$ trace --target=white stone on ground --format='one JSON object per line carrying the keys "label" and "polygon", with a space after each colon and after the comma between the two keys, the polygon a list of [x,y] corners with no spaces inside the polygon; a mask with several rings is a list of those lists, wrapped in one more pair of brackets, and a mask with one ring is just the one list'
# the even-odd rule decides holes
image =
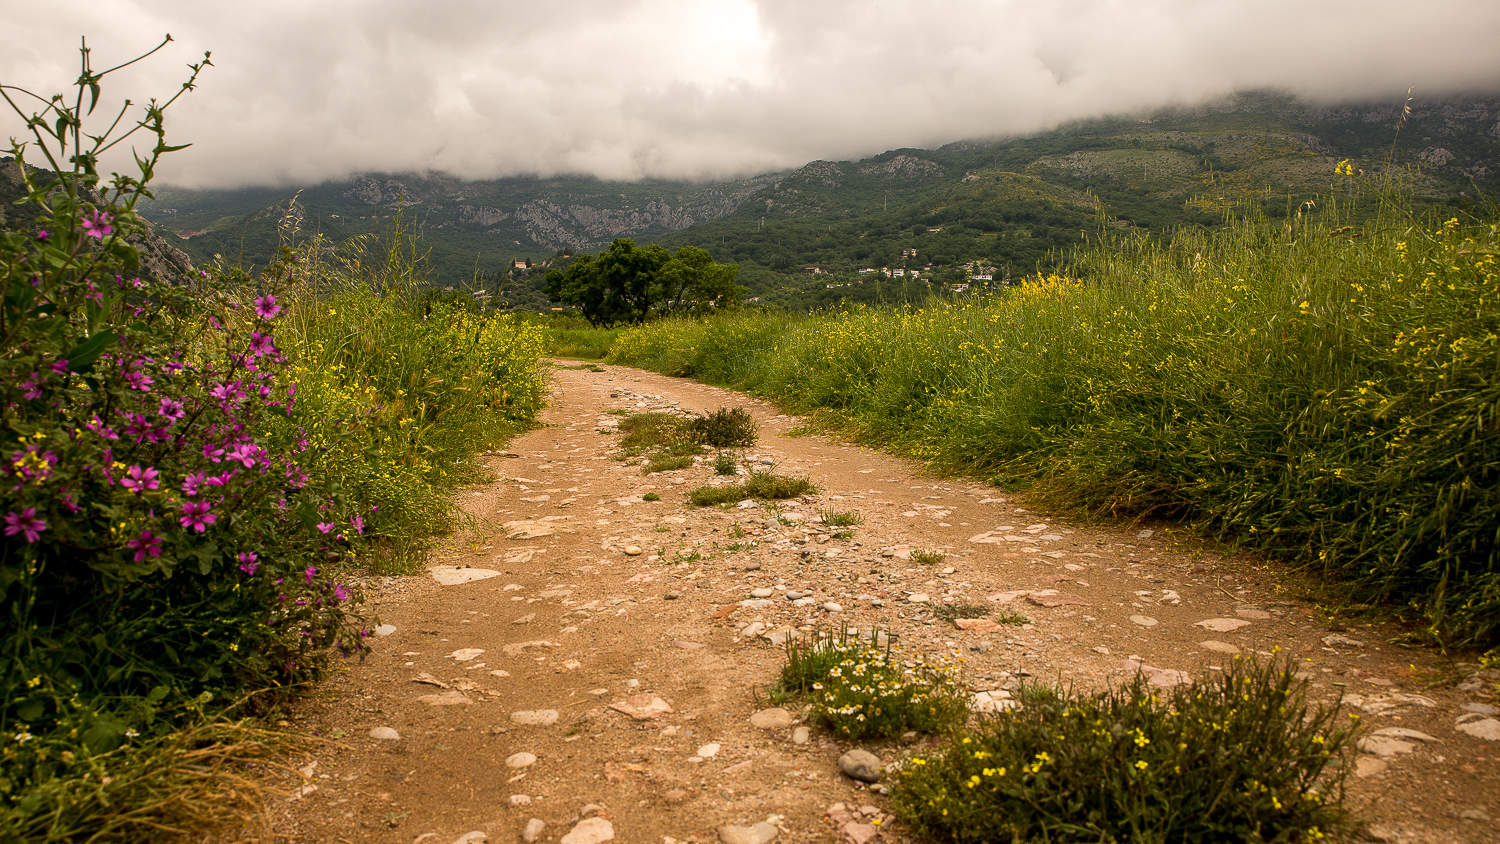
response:
{"label": "white stone on ground", "polygon": [[368,733],[369,737],[379,740],[399,740],[401,735],[393,728],[382,726],[372,729]]}
{"label": "white stone on ground", "polygon": [[507,767],[514,768],[526,768],[536,763],[537,759],[535,755],[528,752],[518,752],[508,757],[505,763]]}

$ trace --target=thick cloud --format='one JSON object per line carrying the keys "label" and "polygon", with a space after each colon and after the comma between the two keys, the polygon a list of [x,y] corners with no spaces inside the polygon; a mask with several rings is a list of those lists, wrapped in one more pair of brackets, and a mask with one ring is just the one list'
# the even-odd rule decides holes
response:
{"label": "thick cloud", "polygon": [[[590,173],[606,178],[721,178],[911,146],[1040,130],[1069,119],[1192,102],[1245,89],[1276,86],[1318,100],[1400,97],[1414,84],[1419,95],[1500,88],[1500,5],[1491,0],[1435,0],[1419,6],[1392,0],[611,0],[427,0],[266,0],[248,5],[176,0],[53,0],[10,10],[0,36],[0,81],[49,94],[76,78],[77,37],[87,35],[99,68],[133,56],[169,31],[176,43],[106,86],[106,97],[169,97],[185,76],[185,64],[211,49],[215,65],[169,114],[170,141],[195,145],[171,160],[164,177],[177,184],[209,186],[305,182],[361,171],[439,170],[474,178],[517,174]],[[19,135],[22,123],[6,116],[0,131]]]}

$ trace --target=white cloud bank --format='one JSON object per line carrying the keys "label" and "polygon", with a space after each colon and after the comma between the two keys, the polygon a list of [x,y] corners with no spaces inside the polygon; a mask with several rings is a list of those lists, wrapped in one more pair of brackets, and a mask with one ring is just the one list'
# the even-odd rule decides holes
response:
{"label": "white cloud bank", "polygon": [[[1420,96],[1500,88],[1500,4],[1490,0],[1098,0],[528,0],[270,0],[233,4],[206,0],[34,0],[7,12],[0,34],[0,82],[52,94],[76,77],[78,37],[86,35],[100,68],[133,56],[170,31],[176,43],[106,86],[106,99],[168,97],[185,77],[185,65],[211,49],[215,65],[169,114],[170,142],[195,144],[170,160],[165,179],[193,186],[279,185],[370,171],[440,170],[475,179],[520,174],[591,173],[607,179],[729,177],[912,146],[1036,131],[1070,119],[1194,102],[1240,90],[1275,86],[1318,101],[1401,97],[1412,84]],[[0,116],[0,135],[20,135],[20,120]]]}

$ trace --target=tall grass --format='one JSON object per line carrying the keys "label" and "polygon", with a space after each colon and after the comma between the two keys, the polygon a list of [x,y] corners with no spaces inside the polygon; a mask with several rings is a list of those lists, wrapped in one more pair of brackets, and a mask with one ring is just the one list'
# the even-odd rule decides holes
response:
{"label": "tall grass", "polygon": [[1248,211],[1214,231],[1186,230],[1162,240],[1134,234],[1105,235],[1075,253],[1067,270],[986,299],[917,311],[857,308],[807,318],[736,314],[702,322],[663,322],[626,331],[617,341],[608,360],[749,388],[801,412],[818,411],[854,436],[924,458],[936,467],[1025,484],[1055,504],[1096,513],[1175,518],[1280,555],[1336,583],[1352,600],[1393,602],[1408,607],[1435,641],[1494,644],[1500,636],[1500,426],[1500,269],[1495,265],[1500,229],[1490,223],[1415,219],[1404,199],[1384,199],[1355,226],[1354,208],[1331,201],[1320,213],[1275,222]]}
{"label": "tall grass", "polygon": [[367,512],[368,531],[386,539],[385,554],[372,562],[378,570],[412,569],[425,540],[452,530],[457,512],[450,495],[458,487],[478,479],[472,457],[529,425],[542,403],[543,378],[537,366],[546,338],[546,329],[517,316],[486,315],[419,295],[424,266],[399,231],[389,238],[357,241],[329,254],[315,241],[301,252],[304,275],[293,293],[284,328],[298,386],[295,421],[352,498]]}

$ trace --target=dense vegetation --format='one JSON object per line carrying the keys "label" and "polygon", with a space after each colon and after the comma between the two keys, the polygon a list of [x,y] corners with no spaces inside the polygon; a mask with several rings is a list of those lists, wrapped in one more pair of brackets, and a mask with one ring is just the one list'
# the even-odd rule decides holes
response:
{"label": "dense vegetation", "polygon": [[1188,227],[1165,238],[1109,230],[1072,254],[1056,274],[1030,277],[1021,287],[959,304],[917,310],[852,307],[808,317],[748,313],[698,321],[664,321],[621,333],[608,360],[751,389],[858,436],[929,460],[936,468],[982,474],[1004,484],[1025,484],[1057,506],[1096,513],[1174,518],[1293,561],[1352,601],[1401,604],[1429,641],[1490,646],[1500,642],[1500,562],[1496,544],[1500,505],[1500,440],[1491,421],[1500,407],[1499,226],[1470,219],[1417,215],[1408,197],[1345,169],[1339,194],[1379,188],[1381,199],[1328,199],[1292,218],[1270,219],[1252,205],[1217,231]]}
{"label": "dense vegetation", "polygon": [[690,246],[679,247],[674,254],[655,244],[638,248],[632,240],[621,238],[597,256],[582,255],[572,258],[564,268],[550,270],[546,277],[546,292],[552,299],[577,310],[591,326],[608,329],[619,323],[634,324],[669,315],[691,315],[737,306],[744,290],[734,283],[739,267],[715,263],[709,252]]}
{"label": "dense vegetation", "polygon": [[[529,422],[542,397],[536,365],[543,333],[512,318],[480,315],[419,293],[424,280],[407,241],[355,241],[334,252],[313,241],[252,275],[223,264],[178,277],[143,272],[149,232],[134,210],[167,146],[162,123],[166,102],[92,136],[84,104],[107,74],[92,71],[86,49],[76,99],[43,99],[30,146],[12,148],[29,212],[7,215],[20,229],[0,232],[0,431],[9,445],[0,496],[0,615],[6,634],[0,653],[0,839],[8,841],[135,841],[205,825],[242,809],[257,787],[246,764],[287,740],[238,719],[271,711],[342,659],[363,657],[374,622],[360,608],[359,576],[413,560],[415,544],[452,526],[452,489],[473,475],[468,458]],[[99,150],[130,135],[151,140],[138,175],[102,180],[95,169]],[[44,158],[52,173],[25,167],[27,152]]]}

